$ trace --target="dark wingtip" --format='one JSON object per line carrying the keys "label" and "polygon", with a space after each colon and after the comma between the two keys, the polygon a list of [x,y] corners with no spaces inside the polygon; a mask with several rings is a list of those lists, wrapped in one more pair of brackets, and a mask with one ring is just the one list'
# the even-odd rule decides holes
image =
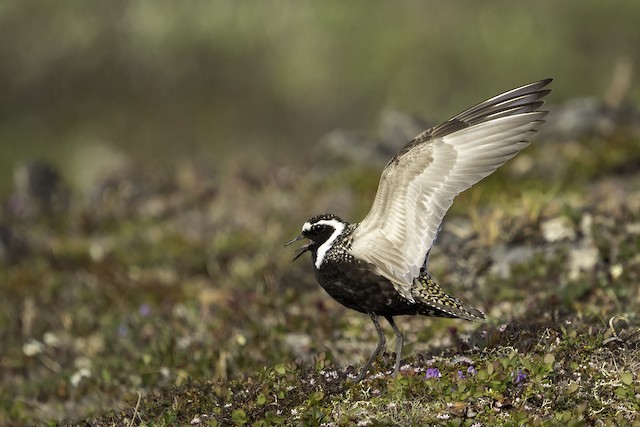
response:
{"label": "dark wingtip", "polygon": [[546,78],[533,83],[529,85],[537,91],[540,92],[544,92],[544,96],[551,92],[551,89],[545,89],[544,91],[540,89],[544,88],[550,84],[554,79],[552,78]]}
{"label": "dark wingtip", "polygon": [[535,85],[540,87],[544,87],[551,83],[554,79],[552,78],[546,78],[539,80],[532,83],[529,85]]}

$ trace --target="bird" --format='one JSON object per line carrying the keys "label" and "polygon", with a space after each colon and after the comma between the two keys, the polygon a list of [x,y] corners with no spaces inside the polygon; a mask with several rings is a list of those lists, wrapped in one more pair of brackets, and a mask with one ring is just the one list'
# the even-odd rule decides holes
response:
{"label": "bird", "polygon": [[429,254],[442,226],[443,219],[456,196],[492,173],[526,146],[543,125],[548,111],[541,110],[552,79],[544,79],[509,90],[467,109],[442,123],[423,131],[399,150],[383,169],[374,201],[367,215],[359,223],[350,223],[333,214],[316,215],[305,222],[299,235],[284,246],[307,238],[307,243],[297,250],[293,261],[310,251],[315,278],[328,294],[344,306],[370,316],[378,336],[377,346],[354,381],[363,380],[375,359],[386,346],[386,338],[378,319],[383,316],[393,328],[396,339],[394,377],[399,373],[404,336],[394,321],[394,315],[418,315],[479,321],[484,319],[484,314],[445,292],[428,273]]}

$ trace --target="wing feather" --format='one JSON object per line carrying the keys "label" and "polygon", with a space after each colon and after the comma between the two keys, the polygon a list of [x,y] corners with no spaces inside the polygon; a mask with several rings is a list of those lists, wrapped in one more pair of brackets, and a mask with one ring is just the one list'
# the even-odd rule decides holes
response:
{"label": "wing feather", "polygon": [[355,256],[374,265],[377,273],[389,279],[400,293],[412,301],[411,288],[436,238],[443,218],[456,196],[490,174],[525,147],[543,124],[546,111],[540,111],[544,98],[551,90],[543,89],[552,79],[547,79],[517,88],[487,100],[461,113],[444,123],[422,133],[400,150],[384,169],[371,210],[355,230],[350,251]]}

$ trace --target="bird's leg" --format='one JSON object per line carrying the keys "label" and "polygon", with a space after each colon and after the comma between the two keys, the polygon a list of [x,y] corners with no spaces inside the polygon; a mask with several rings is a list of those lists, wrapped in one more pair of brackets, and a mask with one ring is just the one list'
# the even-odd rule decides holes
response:
{"label": "bird's leg", "polygon": [[369,313],[370,316],[376,328],[378,335],[378,343],[376,348],[366,363],[361,372],[359,376],[357,377],[356,382],[359,382],[363,380],[368,370],[371,366],[373,362],[376,357],[382,350],[386,344],[386,339],[384,333],[379,324],[378,320],[377,315],[373,313]]}
{"label": "bird's leg", "polygon": [[385,316],[385,317],[392,327],[396,336],[396,358],[395,365],[394,376],[398,375],[400,369],[401,355],[404,339],[403,335],[395,323],[392,316]]}

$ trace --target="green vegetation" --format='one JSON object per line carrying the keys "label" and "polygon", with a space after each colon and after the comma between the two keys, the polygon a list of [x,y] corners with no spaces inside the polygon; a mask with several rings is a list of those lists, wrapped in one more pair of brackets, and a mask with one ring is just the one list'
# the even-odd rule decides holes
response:
{"label": "green vegetation", "polygon": [[[640,377],[640,157],[639,92],[632,69],[639,61],[638,1],[621,1],[610,7],[597,0],[561,2],[542,1],[525,8],[520,3],[322,2],[271,3],[213,2],[192,4],[167,2],[49,3],[10,1],[0,5],[0,78],[4,89],[0,106],[0,424],[198,426],[351,425],[639,425]],[[362,217],[371,203],[385,158],[373,152],[386,142],[371,136],[383,109],[396,108],[438,121],[504,88],[549,76],[554,78],[549,125],[533,144],[497,173],[457,198],[429,261],[434,276],[445,290],[487,313],[486,323],[399,316],[397,323],[407,335],[402,376],[392,378],[394,356],[387,351],[360,385],[351,381],[377,340],[369,317],[344,309],[319,289],[306,258],[292,264],[293,250],[282,248],[310,215],[329,210],[351,221]],[[332,157],[321,135],[340,127],[361,131],[347,150],[368,160],[359,163]],[[583,95],[596,95],[595,101],[568,102]]]}
{"label": "green vegetation", "polygon": [[[110,178],[91,201],[74,196],[65,210],[18,216],[5,212],[3,224],[13,237],[7,240],[0,277],[4,297],[0,300],[3,384],[0,394],[0,423],[87,419],[98,425],[118,424],[271,425],[280,423],[353,425],[360,424],[518,425],[519,421],[574,424],[613,423],[636,417],[640,352],[637,281],[640,276],[640,174],[615,174],[616,164],[636,162],[640,139],[623,129],[609,137],[596,137],[589,155],[560,159],[546,167],[582,172],[582,180],[572,174],[540,176],[535,170],[518,175],[515,163],[463,196],[448,221],[431,262],[437,278],[450,292],[488,311],[486,324],[417,317],[398,318],[408,335],[403,376],[391,378],[393,358],[387,353],[361,385],[350,381],[375,342],[375,332],[366,317],[342,308],[318,289],[308,264],[290,262],[291,252],[281,248],[309,213],[320,209],[319,200],[334,198],[347,218],[371,201],[369,192],[361,192],[370,170],[346,170],[340,186],[323,186],[329,177],[301,170],[235,167],[218,175],[187,165],[169,175],[122,172]],[[540,141],[524,153],[538,162],[553,142]],[[612,141],[627,140],[619,154],[611,154]],[[556,154],[565,152],[567,143],[557,142]],[[505,259],[527,247],[521,258]]]}

